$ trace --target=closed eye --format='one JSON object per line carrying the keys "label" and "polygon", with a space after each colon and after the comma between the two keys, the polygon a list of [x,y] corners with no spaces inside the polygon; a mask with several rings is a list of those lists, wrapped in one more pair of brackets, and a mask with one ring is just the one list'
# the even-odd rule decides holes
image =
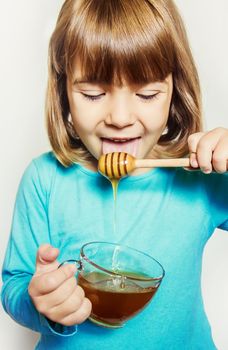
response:
{"label": "closed eye", "polygon": [[152,95],[137,94],[135,95],[137,96],[141,99],[143,100],[147,100],[145,101],[155,99],[157,97],[158,97],[159,92],[157,93],[156,93]]}
{"label": "closed eye", "polygon": [[91,101],[98,100],[103,96],[105,96],[105,93],[103,93],[96,95],[92,95],[86,94],[81,92],[82,96],[88,100],[93,100]]}

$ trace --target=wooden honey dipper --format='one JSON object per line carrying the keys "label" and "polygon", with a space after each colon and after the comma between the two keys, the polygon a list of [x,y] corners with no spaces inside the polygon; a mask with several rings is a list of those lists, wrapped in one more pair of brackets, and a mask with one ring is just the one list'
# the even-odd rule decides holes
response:
{"label": "wooden honey dipper", "polygon": [[135,169],[138,168],[142,168],[165,167],[190,167],[190,162],[189,158],[165,159],[137,159],[131,155],[127,153],[121,152],[114,152],[112,153],[104,154],[99,158],[98,165],[98,169],[101,174],[111,179],[119,179],[127,175]]}

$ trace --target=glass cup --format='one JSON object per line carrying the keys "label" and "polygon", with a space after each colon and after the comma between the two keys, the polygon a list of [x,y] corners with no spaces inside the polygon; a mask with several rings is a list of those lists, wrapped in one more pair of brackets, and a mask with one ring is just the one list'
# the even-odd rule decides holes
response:
{"label": "glass cup", "polygon": [[105,242],[89,242],[81,247],[79,260],[68,260],[62,263],[60,266],[67,263],[72,263],[77,265],[78,269],[78,275],[77,277],[78,283],[83,289],[87,298],[92,302],[92,312],[89,319],[98,325],[110,328],[118,328],[123,326],[125,322],[140,312],[151,300],[158,289],[165,274],[165,272],[161,264],[149,255],[137,250],[123,245]]}

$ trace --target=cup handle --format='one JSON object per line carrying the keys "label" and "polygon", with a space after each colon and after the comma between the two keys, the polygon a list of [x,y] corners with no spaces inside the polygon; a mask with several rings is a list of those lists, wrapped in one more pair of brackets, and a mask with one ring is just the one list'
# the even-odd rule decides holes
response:
{"label": "cup handle", "polygon": [[81,271],[83,268],[82,262],[79,260],[70,259],[70,260],[63,261],[58,267],[59,268],[64,265],[69,264],[75,264],[77,268],[78,271]]}

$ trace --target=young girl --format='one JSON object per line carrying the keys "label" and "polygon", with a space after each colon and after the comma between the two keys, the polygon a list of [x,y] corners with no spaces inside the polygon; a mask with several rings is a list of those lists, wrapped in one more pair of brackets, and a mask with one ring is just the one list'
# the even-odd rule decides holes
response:
{"label": "young girl", "polygon": [[[200,286],[202,258],[204,246],[217,227],[228,230],[227,172],[228,144],[228,130],[221,128],[202,133],[200,92],[198,78],[182,21],[172,0],[65,0],[50,42],[49,63],[49,79],[46,107],[48,132],[53,151],[33,160],[25,172],[18,191],[10,238],[3,268],[3,278],[2,301],[4,308],[15,321],[42,334],[36,349],[137,349],[156,350],[173,349],[177,350],[194,349],[210,350],[215,349],[209,324],[204,311]],[[117,242],[139,249],[156,258],[165,267],[166,275],[158,292],[147,308],[127,323],[123,328],[112,330],[99,327],[87,320],[91,312],[91,302],[85,297],[83,289],[77,285],[74,266],[69,264],[58,268],[60,262],[77,257],[81,246],[87,242],[95,240]],[[115,151],[124,151],[138,158],[172,158],[189,156],[192,168],[201,168],[195,172],[180,168],[139,169],[120,181],[118,192],[117,219],[117,231],[112,230],[113,202],[112,188],[108,180],[97,172],[97,161],[101,154]]]}

